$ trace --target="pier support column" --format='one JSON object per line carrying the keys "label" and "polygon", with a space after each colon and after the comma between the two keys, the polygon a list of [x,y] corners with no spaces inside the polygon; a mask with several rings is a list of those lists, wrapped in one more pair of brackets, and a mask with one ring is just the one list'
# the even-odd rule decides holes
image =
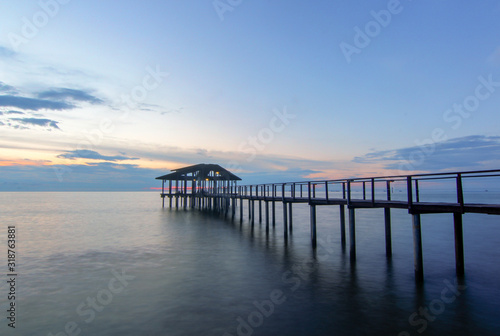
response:
{"label": "pier support column", "polygon": [[289,204],[289,228],[291,232],[293,229],[293,214],[292,207],[293,209],[293,204],[291,201]]}
{"label": "pier support column", "polygon": [[269,201],[265,201],[265,208],[266,224],[266,229],[270,228],[269,227],[270,218],[269,215]]}
{"label": "pier support column", "polygon": [[356,248],[355,227],[355,208],[349,208],[349,225],[350,245],[350,256],[351,260],[355,260],[356,258]]}
{"label": "pier support column", "polygon": [[169,180],[169,207],[172,208],[172,180]]}
{"label": "pier support column", "polygon": [[391,259],[392,255],[392,243],[391,222],[391,212],[390,208],[386,208],[384,209],[385,223],[385,233],[386,253],[386,257]]}
{"label": "pier support column", "polygon": [[240,222],[244,221],[243,220],[243,200],[244,199],[240,198]]}
{"label": "pier support column", "polygon": [[237,199],[234,197],[232,197],[231,200],[232,204],[231,202],[232,210],[232,220],[234,220],[236,212],[236,205]]}
{"label": "pier support column", "polygon": [[417,282],[423,282],[423,253],[422,249],[421,230],[421,214],[413,214],[412,224],[413,228],[414,252],[414,262],[415,278]]}
{"label": "pier support column", "polygon": [[255,202],[253,199],[251,202],[251,223],[254,224],[255,220]]}
{"label": "pier support column", "polygon": [[257,201],[259,202],[259,223],[263,222],[262,221],[262,202],[261,200]]}
{"label": "pier support column", "polygon": [[275,227],[276,217],[275,201],[273,199],[272,204],[272,226]]}
{"label": "pier support column", "polygon": [[345,220],[345,207],[344,205],[340,205],[340,225],[341,241],[341,245],[344,250],[346,246],[346,239]]}
{"label": "pier support column", "polygon": [[464,276],[464,255],[463,234],[463,230],[462,213],[454,213],[454,222],[455,244],[455,248],[456,268],[456,272],[458,276]]}
{"label": "pier support column", "polygon": [[310,219],[311,233],[311,237],[312,247],[315,249],[317,245],[317,241],[316,222],[316,205],[310,205]]}
{"label": "pier support column", "polygon": [[250,198],[248,201],[248,218],[250,219],[252,218],[251,209],[251,204],[252,202]]}
{"label": "pier support column", "polygon": [[283,208],[283,218],[284,232],[286,236],[288,232],[288,227],[287,210],[287,205],[284,201],[282,204]]}

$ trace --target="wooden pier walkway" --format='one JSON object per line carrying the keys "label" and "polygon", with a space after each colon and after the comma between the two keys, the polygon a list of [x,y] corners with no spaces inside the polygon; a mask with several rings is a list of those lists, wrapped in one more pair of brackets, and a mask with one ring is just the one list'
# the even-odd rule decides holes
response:
{"label": "wooden pier walkway", "polygon": [[[248,202],[248,218],[253,225],[257,218],[261,223],[265,214],[266,230],[276,223],[276,202],[281,202],[283,211],[283,226],[285,238],[293,225],[293,203],[307,203],[310,207],[310,227],[312,248],[317,248],[317,232],[316,206],[339,206],[340,214],[339,220],[342,246],[346,247],[346,207],[348,211],[349,248],[351,261],[356,259],[356,222],[355,217],[356,209],[384,208],[386,254],[389,259],[392,255],[391,209],[407,209],[412,218],[415,276],[417,281],[423,281],[423,256],[421,230],[421,214],[453,213],[455,248],[456,271],[459,276],[464,274],[464,256],[462,215],[466,213],[475,213],[493,215],[500,215],[500,204],[476,203],[467,202],[464,192],[464,183],[471,187],[478,188],[493,185],[500,186],[500,170],[492,170],[378,177],[262,184],[238,186],[237,181],[241,179],[218,165],[198,165],[179,169],[171,174],[159,177],[162,182],[162,200],[165,207],[165,198],[169,198],[169,207],[175,199],[175,207],[194,208],[220,213],[235,219],[238,207],[240,222],[244,217],[244,202]],[[424,186],[428,190],[439,189],[453,192],[453,199],[428,199],[430,194],[422,192]],[[165,183],[169,180],[168,193],[165,189]],[[258,205],[258,217],[254,214]],[[394,193],[395,186],[398,192]]]}

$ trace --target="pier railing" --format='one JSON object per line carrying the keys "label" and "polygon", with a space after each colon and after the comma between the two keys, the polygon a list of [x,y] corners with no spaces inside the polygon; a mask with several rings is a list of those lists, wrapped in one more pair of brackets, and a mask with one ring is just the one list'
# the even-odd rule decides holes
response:
{"label": "pier railing", "polygon": [[[239,186],[229,192],[241,198],[270,201],[275,200],[298,203],[302,202],[320,205],[325,204],[341,204],[352,205],[356,207],[383,207],[406,208],[411,212],[425,213],[466,211],[475,212],[500,214],[500,207],[486,206],[488,204],[466,203],[464,185],[467,180],[476,182],[490,178],[500,177],[500,170],[485,170],[481,171],[455,172],[446,173],[388,176],[368,178],[356,178],[314,181],[306,181],[247,185]],[[455,194],[454,200],[447,199],[428,201],[421,197],[423,188],[443,191],[450,195]]]}

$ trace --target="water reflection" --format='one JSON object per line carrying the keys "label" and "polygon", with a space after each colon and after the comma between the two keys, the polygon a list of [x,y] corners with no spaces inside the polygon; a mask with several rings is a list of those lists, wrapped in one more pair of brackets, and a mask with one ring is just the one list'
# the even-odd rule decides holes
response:
{"label": "water reflection", "polygon": [[[278,265],[278,270],[269,278],[272,283],[266,283],[267,287],[281,290],[287,297],[287,301],[276,308],[276,317],[270,317],[265,322],[265,327],[254,330],[255,334],[264,335],[284,334],[289,335],[299,335],[305,332],[303,325],[307,326],[307,335],[354,334],[383,334],[404,335],[444,333],[467,334],[475,324],[465,292],[443,307],[439,300],[441,287],[445,286],[442,280],[439,286],[435,280],[428,280],[433,284],[419,284],[415,282],[412,273],[400,274],[392,258],[383,257],[375,263],[372,259],[353,259],[346,252],[346,248],[332,238],[328,239],[319,238],[317,249],[311,249],[308,233],[300,230],[296,238],[292,234],[282,235],[282,230],[271,226],[267,229],[266,224],[254,225],[244,222],[229,227],[238,232],[251,249],[262,249],[271,265]],[[458,279],[458,286],[465,286],[465,279]],[[256,284],[252,284],[244,290],[251,292]],[[453,277],[449,282],[453,284]]]}

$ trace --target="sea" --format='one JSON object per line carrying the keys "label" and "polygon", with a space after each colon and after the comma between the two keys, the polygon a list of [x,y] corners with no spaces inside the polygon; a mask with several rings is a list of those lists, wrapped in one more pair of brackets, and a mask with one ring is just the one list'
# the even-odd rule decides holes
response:
{"label": "sea", "polygon": [[[346,248],[341,245],[339,206],[317,206],[317,249],[311,248],[309,208],[307,204],[294,204],[292,229],[285,237],[281,204],[276,202],[276,224],[266,229],[265,217],[249,222],[247,204],[243,204],[244,216],[241,222],[238,208],[235,218],[190,209],[162,207],[158,192],[0,192],[0,276],[1,335],[165,335],[170,336],[193,335],[213,336],[251,335],[296,336],[333,335],[500,335],[500,216],[464,214],[465,277],[456,278],[453,218],[451,214],[422,215],[424,283],[418,284],[414,277],[412,223],[407,210],[392,210],[392,258],[386,258],[383,209],[356,209],[357,258],[352,261],[349,255],[349,236]],[[466,197],[477,202],[500,203],[500,192],[482,191]]]}

